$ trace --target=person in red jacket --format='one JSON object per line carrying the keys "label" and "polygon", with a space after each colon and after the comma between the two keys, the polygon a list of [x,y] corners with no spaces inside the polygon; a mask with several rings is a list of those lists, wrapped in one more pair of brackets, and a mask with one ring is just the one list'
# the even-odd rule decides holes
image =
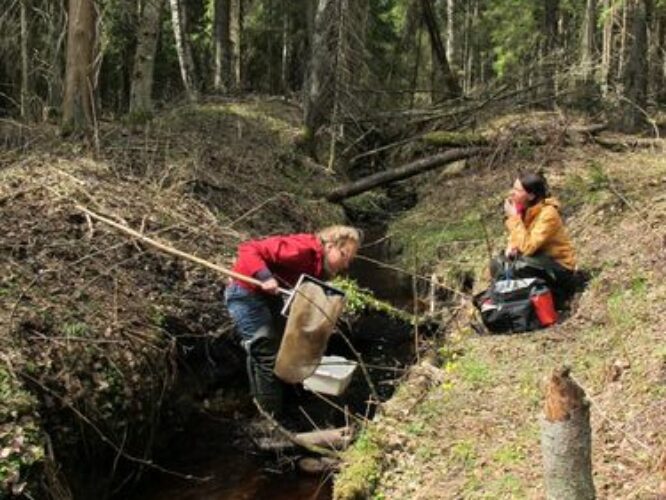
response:
{"label": "person in red jacket", "polygon": [[260,287],[238,280],[233,280],[225,290],[226,304],[247,353],[247,366],[251,392],[263,409],[277,416],[282,411],[282,382],[272,373],[286,320],[280,314],[283,303],[278,291],[279,287],[292,288],[302,273],[321,279],[330,278],[347,269],[356,254],[361,242],[361,232],[350,226],[330,226],[314,234],[301,234],[281,235],[245,242],[239,245],[237,259],[233,269],[237,273],[257,279],[262,283]]}

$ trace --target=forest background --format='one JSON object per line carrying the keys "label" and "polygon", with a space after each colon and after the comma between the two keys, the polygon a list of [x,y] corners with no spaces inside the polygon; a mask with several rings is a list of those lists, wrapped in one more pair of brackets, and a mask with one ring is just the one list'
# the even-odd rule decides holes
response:
{"label": "forest background", "polygon": [[[77,204],[90,205],[194,253],[229,259],[237,242],[247,236],[313,228],[353,213],[362,223],[413,205],[422,194],[423,214],[440,205],[460,220],[446,221],[446,212],[403,225],[404,244],[402,265],[428,267],[447,253],[435,245],[452,224],[470,224],[465,211],[482,192],[491,200],[513,173],[499,166],[550,167],[571,204],[602,224],[636,208],[616,201],[618,185],[646,203],[659,203],[664,168],[648,155],[628,158],[625,166],[588,145],[620,150],[662,147],[666,93],[666,0],[0,0],[0,202],[4,231],[1,288],[0,393],[7,404],[0,408],[0,495],[49,492],[55,499],[90,490],[109,496],[148,469],[166,406],[181,398],[185,384],[174,383],[178,355],[230,326],[219,302],[220,278],[119,239],[83,214]],[[658,295],[656,263],[645,258],[646,274],[615,277],[611,270],[633,259],[642,265],[634,247],[621,256],[592,256],[591,244],[586,264],[594,263],[601,278],[591,287],[593,302],[607,292],[611,323],[626,329],[623,296],[612,286]],[[467,199],[433,198],[408,182],[352,199],[352,195],[465,157],[486,176],[469,185],[463,180],[428,177],[435,187],[467,194]],[[635,469],[654,476],[642,456],[605,484],[619,492]],[[583,219],[578,237],[620,248],[608,231],[591,232]],[[662,244],[639,224],[622,243]],[[647,329],[642,352],[632,357],[636,374],[656,335]],[[559,171],[564,149],[580,163],[567,174]],[[653,360],[642,380],[661,379],[662,364]],[[643,396],[661,402],[663,386],[655,382]],[[81,455],[98,467],[102,479],[81,468]],[[485,254],[485,236],[473,233],[474,252]],[[445,238],[468,236],[468,229],[457,226]],[[385,481],[388,494],[403,486]],[[601,130],[634,134],[598,136]],[[623,182],[611,183],[606,167]],[[634,406],[655,409],[640,398]],[[344,211],[323,199],[344,203]],[[648,216],[659,222],[658,210]]]}

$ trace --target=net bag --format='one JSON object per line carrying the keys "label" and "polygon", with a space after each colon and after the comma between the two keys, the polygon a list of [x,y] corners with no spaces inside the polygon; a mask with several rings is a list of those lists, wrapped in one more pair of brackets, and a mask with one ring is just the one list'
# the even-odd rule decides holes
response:
{"label": "net bag", "polygon": [[288,383],[297,383],[301,382],[315,371],[325,351],[329,338],[332,334],[336,323],[342,312],[344,305],[344,296],[337,293],[331,293],[324,288],[310,281],[305,281],[296,288],[288,317],[284,334],[278,352],[274,370],[275,376]]}

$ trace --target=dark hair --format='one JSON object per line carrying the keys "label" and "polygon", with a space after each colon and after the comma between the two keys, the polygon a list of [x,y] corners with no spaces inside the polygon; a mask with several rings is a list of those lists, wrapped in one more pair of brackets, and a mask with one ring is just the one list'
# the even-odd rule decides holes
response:
{"label": "dark hair", "polygon": [[549,190],[547,182],[541,173],[528,172],[520,173],[518,178],[525,191],[531,194],[535,197],[531,204],[535,204],[549,196]]}

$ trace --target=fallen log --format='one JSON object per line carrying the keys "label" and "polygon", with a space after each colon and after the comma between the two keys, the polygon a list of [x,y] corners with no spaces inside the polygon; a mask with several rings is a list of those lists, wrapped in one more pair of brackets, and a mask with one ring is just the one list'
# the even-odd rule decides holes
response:
{"label": "fallen log", "polygon": [[328,201],[337,202],[350,197],[380,186],[393,182],[411,177],[416,175],[456,161],[490,153],[493,149],[485,147],[469,147],[471,148],[454,149],[425,158],[420,159],[398,167],[371,175],[339,187],[331,191],[325,196]]}
{"label": "fallen log", "polygon": [[282,451],[298,447],[303,448],[315,453],[329,457],[336,457],[335,450],[343,450],[350,445],[352,434],[352,430],[348,427],[325,429],[314,431],[298,433],[292,433],[283,429],[276,429],[272,434],[255,439],[260,449],[264,451]]}
{"label": "fallen log", "polygon": [[662,151],[666,149],[666,140],[657,138],[650,138],[622,137],[608,137],[596,136],[593,141],[602,146],[615,151],[621,151],[642,148],[654,148]]}
{"label": "fallen log", "polygon": [[[473,132],[439,131],[435,130],[424,134],[420,139],[427,144],[440,147],[456,147],[489,146],[502,140],[502,134],[488,135]],[[589,136],[593,136],[606,129],[608,124],[602,123],[588,125],[567,127],[562,129],[567,144],[585,143],[589,141]],[[527,144],[536,145],[543,145],[548,142],[548,138],[536,135],[528,135],[524,133],[510,139],[515,146]]]}
{"label": "fallen log", "polygon": [[339,458],[338,452],[348,447],[353,438],[353,428],[349,426],[338,428],[319,430],[301,433],[294,433],[284,427],[270,414],[264,410],[255,398],[252,398],[255,406],[261,415],[269,425],[271,435],[257,440],[258,446],[264,450],[281,450],[296,447],[300,447],[319,455],[335,459]]}
{"label": "fallen log", "polygon": [[575,500],[594,500],[595,492],[592,476],[591,457],[591,436],[589,403],[586,399],[584,390],[570,378],[570,368],[564,367],[553,371],[547,386],[544,413],[541,419],[541,442],[544,470],[545,493],[548,500],[570,499]]}

